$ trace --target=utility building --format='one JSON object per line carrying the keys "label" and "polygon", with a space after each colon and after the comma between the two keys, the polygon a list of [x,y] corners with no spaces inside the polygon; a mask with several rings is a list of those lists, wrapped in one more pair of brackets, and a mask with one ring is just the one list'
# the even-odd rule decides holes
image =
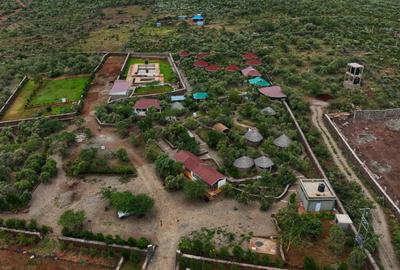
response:
{"label": "utility building", "polygon": [[345,88],[352,89],[356,88],[361,86],[363,70],[364,70],[364,66],[361,65],[357,63],[348,63],[344,81],[344,83],[343,84]]}
{"label": "utility building", "polygon": [[329,187],[324,179],[300,179],[300,198],[302,203],[305,210],[309,212],[331,211],[334,209],[336,198],[333,192]]}

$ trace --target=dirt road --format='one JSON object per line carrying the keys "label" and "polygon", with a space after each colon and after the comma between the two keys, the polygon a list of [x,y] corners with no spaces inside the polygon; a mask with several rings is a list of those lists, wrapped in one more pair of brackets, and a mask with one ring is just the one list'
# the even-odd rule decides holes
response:
{"label": "dirt road", "polygon": [[[341,150],[338,146],[326,127],[323,121],[323,110],[328,104],[324,102],[313,100],[311,100],[312,124],[318,128],[327,147],[333,157],[335,163],[344,175],[346,175],[350,181],[354,181],[360,184],[364,193],[371,201],[375,201],[372,195],[355,173],[352,168],[348,163]],[[375,203],[376,208],[372,210],[372,224],[375,231],[380,237],[378,247],[379,259],[384,269],[400,269],[400,265],[397,259],[391,240],[391,236],[388,224],[383,211],[379,204]]]}

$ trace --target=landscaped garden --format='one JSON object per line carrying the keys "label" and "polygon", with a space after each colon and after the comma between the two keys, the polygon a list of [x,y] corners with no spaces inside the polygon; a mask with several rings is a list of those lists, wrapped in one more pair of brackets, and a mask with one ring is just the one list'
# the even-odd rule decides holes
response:
{"label": "landscaped garden", "polygon": [[90,83],[90,76],[79,76],[75,77],[71,77],[54,79],[33,79],[28,81],[19,92],[15,100],[5,113],[1,120],[12,120],[32,117],[42,115],[53,115],[75,111],[78,102],[81,98]]}
{"label": "landscaped garden", "polygon": [[155,59],[135,58],[129,58],[121,75],[121,77],[126,78],[130,67],[135,64],[145,64],[146,62],[150,64],[159,64],[160,66],[160,73],[164,75],[164,82],[167,83],[172,83],[176,82],[176,77],[168,60],[166,59]]}

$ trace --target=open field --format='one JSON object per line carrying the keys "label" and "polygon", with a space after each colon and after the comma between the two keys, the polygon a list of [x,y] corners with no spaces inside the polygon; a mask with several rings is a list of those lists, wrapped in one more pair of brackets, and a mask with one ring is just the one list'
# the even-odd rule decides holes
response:
{"label": "open field", "polygon": [[359,156],[374,173],[382,178],[378,180],[386,190],[386,191],[395,201],[400,199],[400,154],[399,150],[400,144],[399,138],[400,134],[400,130],[396,130],[396,126],[400,126],[400,119],[386,120],[355,120],[351,118],[344,120],[334,119],[336,124],[338,124],[349,143]]}
{"label": "open field", "polygon": [[[12,120],[32,117],[41,112],[46,115],[54,115],[73,111],[72,102],[78,101],[83,93],[84,88],[89,81],[89,76],[84,76],[63,78],[59,79],[46,79],[41,82],[38,82],[30,79],[22,89],[21,89],[12,105],[7,110],[1,120]],[[67,98],[67,104],[62,104],[62,98]],[[46,108],[50,106],[50,109]]]}
{"label": "open field", "polygon": [[[149,59],[148,62],[151,63],[156,63],[160,64],[160,71],[164,76],[164,81],[167,83],[175,82],[176,78],[174,73],[167,59]],[[126,65],[122,73],[122,76],[125,77],[127,76],[130,66],[134,64],[144,64],[146,60],[147,59],[139,58],[130,58],[126,64]]]}

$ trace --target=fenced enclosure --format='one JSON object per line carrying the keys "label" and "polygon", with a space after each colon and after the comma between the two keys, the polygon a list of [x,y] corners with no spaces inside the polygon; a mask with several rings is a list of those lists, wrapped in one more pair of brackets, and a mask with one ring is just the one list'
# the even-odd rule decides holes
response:
{"label": "fenced enclosure", "polygon": [[376,110],[364,110],[354,111],[353,114],[353,119],[360,120],[382,120],[394,118],[400,118],[400,108],[394,108],[396,109]]}

